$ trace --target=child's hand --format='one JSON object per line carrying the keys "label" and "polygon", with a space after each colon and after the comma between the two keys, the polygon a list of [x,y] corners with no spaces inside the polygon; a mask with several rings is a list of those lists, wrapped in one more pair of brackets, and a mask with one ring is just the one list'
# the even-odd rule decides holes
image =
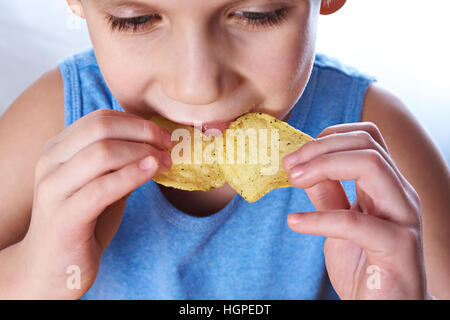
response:
{"label": "child's hand", "polygon": [[[324,248],[327,270],[334,288],[342,299],[426,299],[426,283],[423,257],[420,202],[417,193],[401,174],[390,157],[385,143],[377,127],[370,123],[356,123],[330,127],[323,131],[316,140],[310,142],[283,159],[283,166],[289,173],[291,183],[295,186],[305,189],[318,212],[310,213],[297,213],[289,215],[288,224],[295,232],[327,236]],[[339,180],[355,180],[357,200],[351,207]]]}
{"label": "child's hand", "polygon": [[[116,232],[120,223],[128,196],[138,187],[152,178],[158,170],[168,170],[171,164],[170,156],[167,150],[171,144],[169,133],[152,122],[131,114],[109,110],[99,110],[80,119],[48,142],[36,167],[33,205],[31,222],[28,232],[19,246],[23,257],[23,284],[28,298],[79,298],[86,292],[95,280],[101,256]],[[77,281],[72,277],[77,275],[80,270],[80,289],[76,289]]]}

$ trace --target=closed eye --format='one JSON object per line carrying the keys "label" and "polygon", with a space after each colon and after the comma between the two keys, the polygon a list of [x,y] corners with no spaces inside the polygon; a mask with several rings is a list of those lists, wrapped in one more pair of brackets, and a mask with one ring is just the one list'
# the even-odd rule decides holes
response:
{"label": "closed eye", "polygon": [[163,18],[158,14],[149,14],[151,15],[146,15],[134,17],[126,18],[121,18],[110,15],[107,17],[111,28],[111,30],[123,31],[127,31],[138,32],[147,30],[147,28],[152,26]]}
{"label": "closed eye", "polygon": [[[281,8],[274,11],[264,12],[236,11],[230,14],[229,17],[238,21],[238,23],[242,24],[250,28],[265,27],[272,27],[281,24],[288,14],[289,8]],[[146,15],[133,17],[123,18],[107,15],[108,22],[112,31],[119,31],[136,33],[148,30],[163,19],[159,14],[151,14]]]}
{"label": "closed eye", "polygon": [[275,11],[265,12],[236,11],[230,15],[237,19],[242,23],[249,26],[254,27],[262,26],[267,27],[267,26],[272,27],[281,24],[286,17],[288,12],[289,8],[281,8]]}

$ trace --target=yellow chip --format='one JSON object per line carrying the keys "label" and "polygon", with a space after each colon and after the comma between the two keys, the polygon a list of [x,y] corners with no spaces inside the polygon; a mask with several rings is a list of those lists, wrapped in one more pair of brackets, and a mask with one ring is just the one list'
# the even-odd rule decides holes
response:
{"label": "yellow chip", "polygon": [[287,173],[282,166],[282,160],[284,156],[298,149],[305,143],[313,139],[310,136],[282,121],[264,113],[250,113],[242,116],[230,124],[222,136],[212,137],[205,136],[201,131],[193,127],[172,122],[158,115],[150,119],[157,124],[167,129],[172,136],[172,140],[178,140],[170,151],[173,163],[171,169],[167,172],[158,174],[153,177],[154,181],[162,185],[190,191],[199,190],[205,191],[220,187],[226,182],[248,202],[254,202],[273,189],[291,186]]}
{"label": "yellow chip", "polygon": [[[153,177],[154,181],[162,185],[179,189],[192,191],[197,190],[205,191],[222,186],[226,182],[223,173],[215,160],[215,137],[211,137],[209,142],[207,137],[198,129],[191,126],[175,123],[158,115],[151,118],[152,121],[168,130],[172,134],[172,139],[179,138],[179,142],[174,141],[174,145],[170,151],[173,164],[169,171],[163,173],[159,173]],[[209,158],[205,157],[209,154]],[[178,129],[178,131],[174,133]]]}
{"label": "yellow chip", "polygon": [[242,116],[232,123],[225,132],[223,142],[226,154],[223,162],[219,164],[228,183],[235,190],[248,202],[254,202],[273,189],[291,186],[288,177],[288,173],[282,168],[282,160],[284,156],[298,149],[305,143],[313,139],[312,137],[269,115],[261,113],[251,113]]}

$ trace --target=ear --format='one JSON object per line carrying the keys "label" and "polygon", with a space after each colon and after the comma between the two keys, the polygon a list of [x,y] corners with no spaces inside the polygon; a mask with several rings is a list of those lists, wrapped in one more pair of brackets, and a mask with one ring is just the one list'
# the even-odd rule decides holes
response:
{"label": "ear", "polygon": [[343,7],[346,2],[346,0],[321,0],[321,8],[320,13],[323,15],[328,15],[334,13]]}
{"label": "ear", "polygon": [[84,18],[84,13],[82,5],[80,0],[66,0],[70,8],[73,13],[81,18]]}

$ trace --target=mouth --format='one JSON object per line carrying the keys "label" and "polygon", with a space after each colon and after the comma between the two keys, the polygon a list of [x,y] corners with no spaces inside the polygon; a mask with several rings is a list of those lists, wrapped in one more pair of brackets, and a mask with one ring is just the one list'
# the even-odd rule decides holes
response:
{"label": "mouth", "polygon": [[196,122],[188,121],[173,121],[181,124],[188,125],[197,128],[201,127],[202,133],[208,136],[214,136],[222,134],[229,126],[233,121],[246,114],[254,112],[256,105],[254,105],[250,110],[243,113],[236,117],[230,119],[224,120],[217,120],[205,122],[201,121],[194,121]]}
{"label": "mouth", "polygon": [[222,133],[228,128],[231,123],[240,117],[246,114],[250,113],[250,111],[248,111],[232,119],[227,120],[223,121],[215,121],[211,122],[203,123],[201,128],[203,133],[208,136],[209,135],[214,135],[219,134],[219,130],[221,134]]}
{"label": "mouth", "polygon": [[253,112],[254,107],[253,107],[248,111],[234,118],[228,120],[222,121],[216,121],[204,123],[202,125],[202,133],[203,133],[207,136],[214,136],[222,134],[229,126],[229,125],[237,119],[246,114]]}

